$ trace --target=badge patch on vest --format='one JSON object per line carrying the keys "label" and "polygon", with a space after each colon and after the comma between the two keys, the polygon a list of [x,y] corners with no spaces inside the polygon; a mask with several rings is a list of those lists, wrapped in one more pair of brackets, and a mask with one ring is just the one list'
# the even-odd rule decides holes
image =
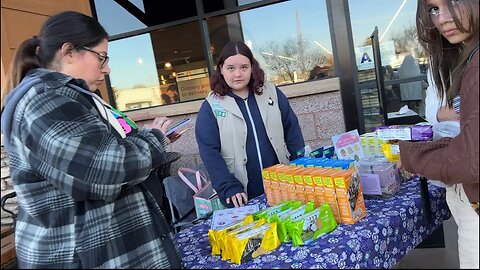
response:
{"label": "badge patch on vest", "polygon": [[268,105],[273,106],[274,104],[274,102],[270,96],[268,100]]}
{"label": "badge patch on vest", "polygon": [[213,102],[212,106],[212,110],[214,113],[216,117],[226,117],[226,111],[223,107],[219,102]]}
{"label": "badge patch on vest", "polygon": [[216,110],[215,113],[216,116],[221,117],[226,117],[226,112],[224,111]]}

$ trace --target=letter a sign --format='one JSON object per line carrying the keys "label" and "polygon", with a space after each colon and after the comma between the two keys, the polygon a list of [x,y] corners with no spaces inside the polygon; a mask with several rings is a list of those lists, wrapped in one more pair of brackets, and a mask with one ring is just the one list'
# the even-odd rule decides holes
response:
{"label": "letter a sign", "polygon": [[372,62],[372,61],[369,56],[365,51],[362,56],[361,61],[360,63],[362,64],[366,62]]}

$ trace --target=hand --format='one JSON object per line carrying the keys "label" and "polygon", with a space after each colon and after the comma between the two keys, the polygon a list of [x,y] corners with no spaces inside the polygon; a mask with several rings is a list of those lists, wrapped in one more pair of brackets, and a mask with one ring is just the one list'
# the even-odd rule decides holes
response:
{"label": "hand", "polygon": [[[168,127],[172,122],[172,120],[167,117],[163,116],[159,117],[157,117],[149,124],[145,124],[144,127],[147,128],[157,129],[161,131],[163,135],[164,134],[165,134]],[[166,138],[168,143],[170,142],[169,138]]]}
{"label": "hand", "polygon": [[446,121],[458,121],[460,120],[459,116],[455,111],[455,110],[446,106],[442,107],[441,106],[437,112],[437,119],[439,122]]}
{"label": "hand", "polygon": [[226,203],[229,204],[231,203],[229,202],[233,202],[234,207],[238,207],[242,206],[248,201],[247,196],[245,192],[240,192],[242,193],[238,193],[229,198],[226,198]]}
{"label": "hand", "polygon": [[398,170],[402,169],[402,164],[400,156],[399,156],[396,162],[396,167]]}
{"label": "hand", "polygon": [[184,133],[188,130],[188,129],[188,128],[181,131],[176,131],[174,132],[168,136],[167,136],[170,141],[170,143],[172,143],[178,140],[183,134]]}
{"label": "hand", "polygon": [[416,174],[413,174],[403,169],[402,164],[400,156],[396,162],[396,168],[399,172],[402,177],[406,179],[410,179]]}

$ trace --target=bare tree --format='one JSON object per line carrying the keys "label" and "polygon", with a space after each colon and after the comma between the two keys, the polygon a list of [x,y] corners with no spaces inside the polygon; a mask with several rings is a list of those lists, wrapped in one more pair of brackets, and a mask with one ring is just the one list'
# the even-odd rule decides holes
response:
{"label": "bare tree", "polygon": [[421,53],[422,50],[418,40],[417,32],[416,27],[415,25],[411,25],[404,28],[397,33],[393,35],[392,40],[394,41],[396,53],[399,54],[397,53],[411,52],[413,49],[413,53],[417,56]]}
{"label": "bare tree", "polygon": [[[395,33],[392,37],[393,42],[394,40],[396,54],[413,51],[417,55],[422,54],[422,49],[418,41],[417,31],[415,25],[410,25]],[[363,42],[363,46],[372,46],[372,41],[370,37],[366,37]]]}
{"label": "bare tree", "polygon": [[282,44],[271,41],[268,45],[261,49],[262,56],[268,66],[268,68],[274,72],[285,81],[295,82],[295,72],[297,77],[306,79],[311,69],[318,65],[326,65],[332,62],[319,48],[312,48],[312,46],[303,39],[289,39]]}
{"label": "bare tree", "polygon": [[368,37],[364,40],[363,45],[364,46],[371,46],[372,44],[372,39],[369,37]]}

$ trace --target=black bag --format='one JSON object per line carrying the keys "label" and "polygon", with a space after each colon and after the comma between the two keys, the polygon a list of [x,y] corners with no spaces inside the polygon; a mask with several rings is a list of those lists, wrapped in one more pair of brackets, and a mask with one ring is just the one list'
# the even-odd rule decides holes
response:
{"label": "black bag", "polygon": [[[190,226],[197,218],[195,210],[194,198],[193,197],[200,187],[200,188],[207,183],[204,182],[208,179],[206,172],[202,166],[195,169],[181,168],[177,169],[182,172],[194,172],[192,173],[182,173],[189,180],[189,186],[182,180],[178,174],[165,178],[163,182],[165,190],[165,194],[168,199],[171,206],[173,226],[176,227],[182,227]],[[195,172],[199,172],[203,174],[202,178],[203,183],[198,183]],[[174,211],[177,211],[179,217],[176,217]]]}

